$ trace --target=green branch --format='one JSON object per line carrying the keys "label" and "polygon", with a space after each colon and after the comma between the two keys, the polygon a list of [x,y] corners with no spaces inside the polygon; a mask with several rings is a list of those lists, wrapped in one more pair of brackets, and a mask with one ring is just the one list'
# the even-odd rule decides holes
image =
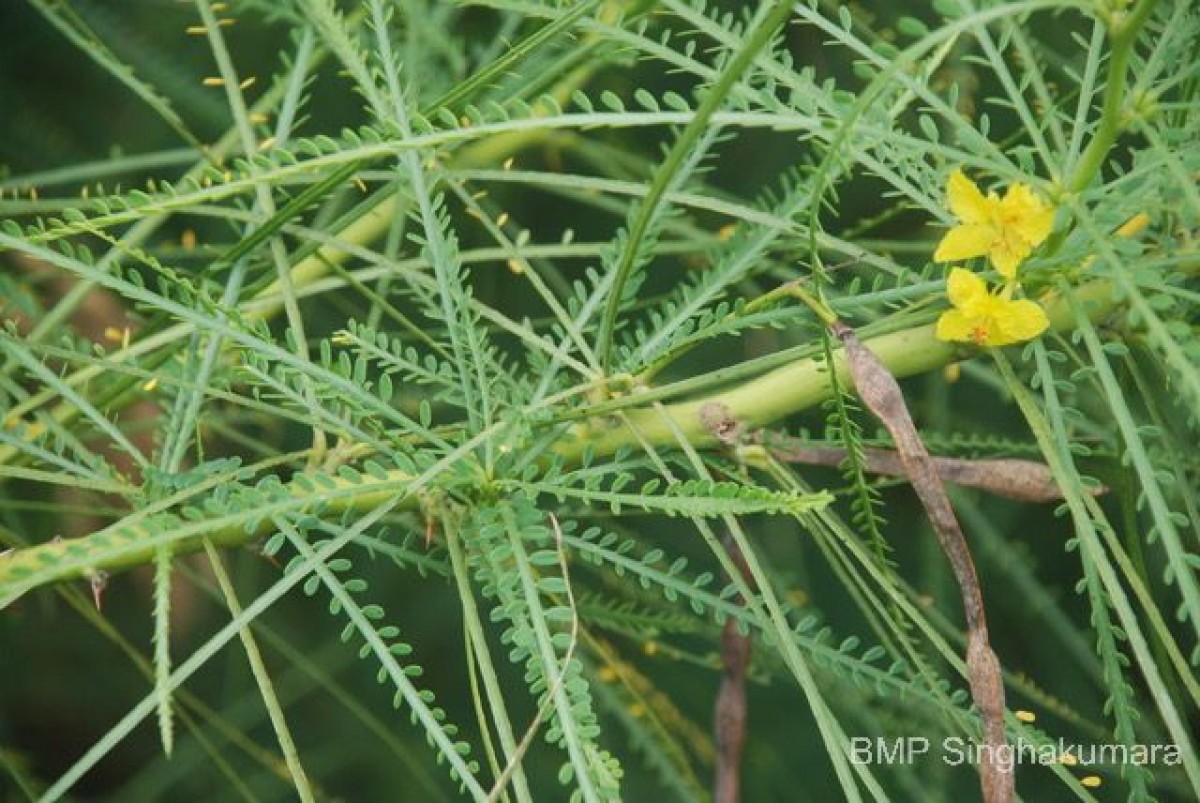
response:
{"label": "green branch", "polygon": [[[377,478],[365,477],[358,482],[336,479],[331,488],[317,490],[310,481],[287,484],[288,498],[272,502],[270,510],[251,510],[214,520],[187,522],[168,533],[153,532],[143,525],[120,523],[82,538],[49,542],[0,555],[0,608],[32,589],[51,583],[122,570],[150,562],[156,550],[169,543],[176,555],[201,550],[206,539],[223,546],[246,544],[270,534],[270,515],[302,512],[320,507],[325,514],[369,510],[402,495],[399,507],[418,510],[421,500],[410,488],[411,477],[395,470]],[[570,463],[578,462],[587,446],[599,457],[642,443],[671,448],[682,435],[695,449],[718,446],[717,436],[704,424],[700,411],[709,404],[723,404],[734,419],[748,428],[765,426],[819,404],[831,393],[826,364],[820,359],[802,359],[725,391],[657,408],[634,408],[608,423],[595,419],[581,424],[570,436],[550,447]],[[872,338],[865,343],[896,377],[905,377],[927,372],[979,353],[936,339],[933,325],[925,325]],[[1075,289],[1072,299],[1096,322],[1116,309],[1111,283],[1103,279]],[[1054,331],[1070,331],[1076,324],[1070,304],[1061,298],[1047,303],[1047,313]],[[846,368],[842,350],[834,351],[834,368],[845,382]]]}
{"label": "green branch", "polygon": [[1085,189],[1097,175],[1123,127],[1123,108],[1126,96],[1129,62],[1137,35],[1153,10],[1157,0],[1141,0],[1129,13],[1113,11],[1108,26],[1111,49],[1108,74],[1104,93],[1100,120],[1096,132],[1081,157],[1068,186],[1071,192],[1078,193]]}

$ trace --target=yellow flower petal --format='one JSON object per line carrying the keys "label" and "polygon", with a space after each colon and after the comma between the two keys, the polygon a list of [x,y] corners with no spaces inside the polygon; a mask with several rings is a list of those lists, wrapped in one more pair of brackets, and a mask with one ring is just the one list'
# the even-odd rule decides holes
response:
{"label": "yellow flower petal", "polygon": [[999,237],[992,244],[988,254],[993,265],[1001,275],[1008,279],[1015,278],[1019,265],[1032,250],[1027,244],[1018,239]]}
{"label": "yellow flower petal", "polygon": [[1040,197],[1026,185],[1016,182],[1009,188],[1000,204],[1004,225],[1010,227],[1023,238],[1031,248],[1038,246],[1049,236],[1053,225],[1054,209],[1042,201]]}
{"label": "yellow flower petal", "polygon": [[995,318],[996,325],[990,334],[989,345],[1006,345],[1030,340],[1038,336],[1049,327],[1048,317],[1040,305],[1030,300],[1015,300],[1006,302],[996,313]]}
{"label": "yellow flower petal", "polygon": [[962,223],[986,223],[991,219],[993,204],[984,196],[975,183],[970,180],[960,169],[956,169],[949,178],[947,194],[949,209]]}
{"label": "yellow flower petal", "polygon": [[960,268],[953,268],[948,276],[946,288],[948,298],[953,306],[960,309],[974,307],[986,300],[988,296],[986,282],[976,274],[968,270]]}
{"label": "yellow flower petal", "polygon": [[1012,300],[990,292],[987,283],[973,272],[955,267],[948,276],[946,292],[953,308],[940,315],[935,328],[935,336],[942,341],[970,342],[980,346],[1002,346],[1025,341],[1036,337],[1048,328],[1048,319],[1041,306],[1030,300]]}
{"label": "yellow flower petal", "polygon": [[934,254],[934,260],[938,262],[954,261],[986,255],[1001,274],[1010,279],[1015,278],[1020,263],[1048,237],[1053,227],[1054,209],[1027,185],[1015,181],[1001,198],[994,193],[985,194],[957,168],[949,178],[947,192],[949,207],[960,222],[943,237]]}
{"label": "yellow flower petal", "polygon": [[939,340],[948,341],[968,342],[972,341],[972,332],[974,328],[973,320],[965,315],[958,309],[950,309],[943,313],[938,319],[935,330],[935,335]]}
{"label": "yellow flower petal", "polygon": [[963,224],[950,229],[941,240],[933,256],[934,262],[945,262],[972,258],[988,254],[997,238],[997,231],[989,224]]}

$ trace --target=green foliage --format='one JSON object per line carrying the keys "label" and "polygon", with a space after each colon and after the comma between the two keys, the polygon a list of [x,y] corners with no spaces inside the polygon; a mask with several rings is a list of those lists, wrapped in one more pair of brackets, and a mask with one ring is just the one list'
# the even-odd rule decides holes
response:
{"label": "green foliage", "polygon": [[[929,451],[956,457],[1020,457],[1048,464],[1063,502],[1041,507],[962,492],[954,497],[976,560],[1010,703],[1009,739],[1033,745],[1177,745],[1178,762],[1018,765],[1017,789],[1025,799],[1096,799],[1091,775],[1130,800],[1193,800],[1200,792],[1194,725],[1200,713],[1200,462],[1190,448],[1200,433],[1200,190],[1199,16],[1189,2],[807,3],[302,0],[178,5],[27,1],[0,9],[0,94],[18,99],[0,126],[0,549],[0,635],[7,651],[0,702],[0,772],[14,799],[124,799],[704,800],[722,747],[711,722],[725,626],[752,639],[744,799],[935,799],[976,794],[976,769],[938,760],[941,740],[979,738],[962,662],[961,604],[920,509],[900,481],[870,474],[864,451],[891,445],[872,431],[823,322],[779,285],[792,281],[852,326],[904,387]],[[946,270],[930,260],[950,213],[945,178],[960,166],[987,191],[1021,181],[1058,208],[1053,235],[1021,267],[1022,291],[1047,309],[1051,330],[1027,345],[990,351],[936,341]],[[762,426],[847,453],[840,471],[781,464],[750,442]],[[929,737],[936,753],[910,764],[860,764],[850,738]]]}

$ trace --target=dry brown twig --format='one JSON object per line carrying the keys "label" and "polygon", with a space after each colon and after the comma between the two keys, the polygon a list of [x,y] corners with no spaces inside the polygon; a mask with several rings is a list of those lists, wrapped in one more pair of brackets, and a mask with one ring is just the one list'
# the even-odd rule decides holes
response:
{"label": "dry brown twig", "polygon": [[[741,762],[746,735],[747,719],[746,683],[751,651],[751,637],[739,631],[735,618],[731,616],[726,618],[723,628],[721,642],[721,660],[724,671],[716,701],[714,715],[714,731],[716,746],[716,760],[713,803],[737,803],[740,799]],[[743,555],[733,539],[727,535],[723,540],[724,547],[748,584],[752,577]]]}
{"label": "dry brown twig", "polygon": [[[973,461],[934,458],[929,455],[911,418],[898,382],[879,359],[859,341],[852,328],[833,318],[827,323],[832,333],[842,342],[849,376],[866,407],[887,427],[897,450],[867,450],[868,471],[906,476],[922,503],[958,583],[963,602],[968,635],[967,668],[972,697],[981,714],[986,752],[979,771],[985,803],[1010,803],[1014,796],[1013,764],[1002,760],[1008,753],[1004,725],[1005,700],[1000,664],[990,646],[982,593],[969,549],[944,487],[946,481],[976,486],[1007,497],[1028,501],[1049,501],[1062,495],[1043,465],[1026,461],[999,460]],[[838,466],[845,457],[845,450],[820,450],[794,446],[782,448],[757,433],[750,437],[725,406],[712,403],[699,410],[704,425],[723,445],[738,450],[750,439],[779,459]],[[721,722],[718,707],[718,745],[720,754]]]}
{"label": "dry brown twig", "polygon": [[[932,456],[933,465],[937,475],[943,483],[976,488],[1001,497],[1023,502],[1042,503],[1063,500],[1063,495],[1048,466],[1042,462],[1011,458],[970,459]],[[773,457],[784,462],[833,467],[840,467],[848,455],[845,448],[806,445],[798,440],[767,431],[757,431],[750,436],[753,442],[765,448]],[[867,447],[863,452],[864,470],[869,473],[901,477],[909,476],[898,451]],[[1092,491],[1096,496],[1105,493],[1107,489],[1101,486]]]}
{"label": "dry brown twig", "polygon": [[968,633],[967,668],[972,697],[981,714],[986,758],[980,765],[981,786],[985,803],[1010,803],[1014,796],[1014,770],[1012,762],[1000,760],[1008,753],[1004,725],[1005,700],[1000,664],[990,646],[982,593],[968,546],[934,462],[927,451],[911,418],[898,383],[895,378],[871,351],[861,344],[852,328],[835,319],[828,327],[842,343],[851,379],[862,401],[889,431],[906,474],[924,507],[960,588]]}

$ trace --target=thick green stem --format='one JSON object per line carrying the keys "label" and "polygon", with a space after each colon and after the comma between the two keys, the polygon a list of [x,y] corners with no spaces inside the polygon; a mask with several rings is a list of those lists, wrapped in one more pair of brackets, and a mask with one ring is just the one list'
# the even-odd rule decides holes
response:
{"label": "thick green stem", "polygon": [[[50,583],[130,568],[152,561],[155,550],[168,540],[175,554],[201,550],[206,538],[218,545],[230,546],[251,542],[268,534],[271,514],[303,511],[321,501],[324,514],[371,509],[400,495],[405,497],[398,505],[416,510],[421,501],[408,490],[411,478],[395,470],[380,479],[364,478],[359,484],[338,480],[333,488],[315,492],[293,482],[288,487],[291,498],[272,503],[270,510],[260,511],[260,526],[247,528],[247,516],[228,516],[221,520],[187,522],[166,537],[144,529],[114,527],[77,539],[54,541],[0,555],[0,608],[27,591]],[[642,442],[665,447],[674,446],[682,435],[696,448],[717,446],[717,437],[702,420],[701,410],[711,404],[724,405],[730,416],[745,426],[760,427],[815,406],[828,397],[830,385],[824,360],[807,359],[796,361],[736,387],[696,399],[657,407],[633,408],[602,430],[600,421],[582,424],[579,430],[551,448],[570,462],[577,462],[587,446],[599,457]],[[954,345],[937,340],[931,324],[872,338],[865,343],[895,376],[904,377],[931,371],[972,354]],[[1116,309],[1111,283],[1102,279],[1074,290],[1074,299],[1096,322]],[[1065,332],[1075,327],[1071,306],[1059,298],[1046,303],[1052,329]],[[834,367],[846,382],[843,351],[834,351]]]}
{"label": "thick green stem", "polygon": [[1127,76],[1132,49],[1138,33],[1153,11],[1156,0],[1140,0],[1128,14],[1120,15],[1117,11],[1109,25],[1111,48],[1108,74],[1104,94],[1100,120],[1095,134],[1080,158],[1068,186],[1069,192],[1076,193],[1083,191],[1097,175],[1123,127],[1123,110],[1127,89]]}

